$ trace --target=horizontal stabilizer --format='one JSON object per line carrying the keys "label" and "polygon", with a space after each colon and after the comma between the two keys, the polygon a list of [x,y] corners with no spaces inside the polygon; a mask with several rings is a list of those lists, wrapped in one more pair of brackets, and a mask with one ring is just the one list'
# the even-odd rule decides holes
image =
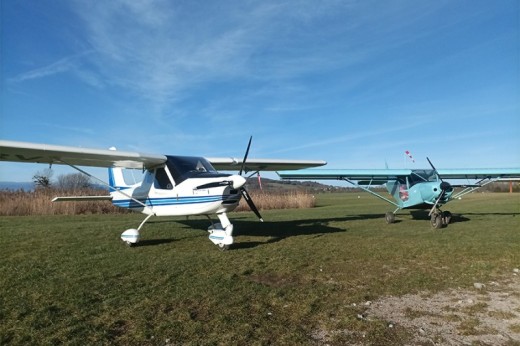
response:
{"label": "horizontal stabilizer", "polygon": [[112,200],[112,196],[108,195],[104,196],[69,196],[59,197],[59,196],[52,199],[52,202],[56,202],[77,201],[110,201]]}

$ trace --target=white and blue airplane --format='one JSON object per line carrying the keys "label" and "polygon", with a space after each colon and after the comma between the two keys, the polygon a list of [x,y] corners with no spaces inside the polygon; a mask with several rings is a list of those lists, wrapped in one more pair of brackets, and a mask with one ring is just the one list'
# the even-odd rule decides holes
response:
{"label": "white and blue airplane", "polygon": [[[136,229],[128,229],[122,233],[121,239],[129,245],[139,243],[141,227],[153,216],[177,216],[206,215],[211,222],[210,215],[216,214],[220,222],[212,224],[208,229],[210,240],[222,250],[226,250],[233,242],[233,227],[226,214],[234,210],[243,196],[252,211],[263,221],[262,217],[244,186],[247,181],[241,173],[265,171],[290,170],[326,165],[326,161],[307,160],[247,159],[251,143],[251,137],[243,159],[217,157],[213,158],[149,154],[123,151],[94,149],[0,140],[0,161],[55,164],[67,165],[107,186],[111,194],[103,196],[56,197],[53,201],[90,200],[110,200],[116,206],[148,215]],[[78,166],[105,167],[109,169],[109,181],[107,185]],[[141,182],[131,185],[125,182],[123,170],[127,168],[144,170],[144,176]],[[219,173],[218,170],[230,171],[240,169],[238,174]]]}
{"label": "white and blue airplane", "polygon": [[[473,191],[494,181],[520,178],[520,168],[448,169],[437,170],[428,158],[427,159],[432,169],[304,169],[296,171],[281,171],[277,173],[282,179],[303,180],[342,180],[375,196],[393,205],[396,209],[385,214],[386,223],[395,223],[395,214],[402,209],[428,209],[432,227],[437,229],[447,226],[453,217],[449,211],[441,211],[440,207],[452,200],[457,199]],[[390,199],[374,190],[373,188],[384,184],[388,192],[394,200]],[[446,180],[465,181],[461,184],[452,184]],[[460,187],[461,191],[455,192],[454,187]]]}

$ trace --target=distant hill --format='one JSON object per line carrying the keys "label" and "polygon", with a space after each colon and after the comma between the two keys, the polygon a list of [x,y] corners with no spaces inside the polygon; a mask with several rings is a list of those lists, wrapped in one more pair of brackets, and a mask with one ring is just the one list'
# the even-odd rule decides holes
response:
{"label": "distant hill", "polygon": [[34,189],[34,183],[32,182],[0,182],[0,190],[21,190],[30,191]]}
{"label": "distant hill", "polygon": [[[266,192],[279,192],[302,191],[313,193],[324,192],[339,192],[350,191],[351,188],[327,185],[315,182],[309,181],[296,181],[276,180],[265,178],[261,178],[262,190]],[[246,186],[248,190],[259,190],[260,188],[258,178],[254,177],[247,179],[247,184]]]}

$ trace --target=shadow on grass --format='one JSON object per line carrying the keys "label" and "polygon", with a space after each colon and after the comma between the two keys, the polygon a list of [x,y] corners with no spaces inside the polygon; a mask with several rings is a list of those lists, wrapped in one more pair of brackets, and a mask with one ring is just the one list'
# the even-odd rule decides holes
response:
{"label": "shadow on grass", "polygon": [[[352,216],[340,218],[306,219],[284,221],[269,221],[263,222],[247,220],[240,220],[244,218],[233,218],[232,222],[234,225],[234,236],[244,236],[263,237],[268,239],[257,241],[242,241],[233,244],[232,249],[242,249],[253,248],[260,245],[274,243],[293,236],[314,235],[317,237],[327,234],[348,231],[344,228],[329,226],[329,222],[342,222],[352,220]],[[176,222],[181,223],[191,228],[206,230],[209,225],[209,221],[199,220],[177,220]],[[360,216],[353,217],[359,219],[365,218]]]}
{"label": "shadow on grass", "polygon": [[142,239],[136,244],[132,245],[132,247],[154,246],[158,245],[171,243],[177,240],[173,239]]}
{"label": "shadow on grass", "polygon": [[[410,213],[413,219],[416,220],[428,220],[428,221],[432,218],[427,214],[429,214],[429,210],[411,210]],[[471,220],[472,219],[468,218],[461,214],[452,214],[452,217],[450,223],[466,222]]]}

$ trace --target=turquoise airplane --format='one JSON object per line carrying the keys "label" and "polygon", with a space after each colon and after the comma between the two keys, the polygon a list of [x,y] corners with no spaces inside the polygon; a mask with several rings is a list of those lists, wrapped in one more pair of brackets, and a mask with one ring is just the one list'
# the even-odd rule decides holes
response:
{"label": "turquoise airplane", "polygon": [[[395,223],[395,214],[402,209],[428,209],[432,227],[437,229],[447,226],[453,217],[449,211],[441,211],[440,207],[454,199],[458,199],[471,192],[492,182],[499,180],[520,178],[520,168],[504,169],[447,169],[437,170],[427,157],[432,169],[308,169],[276,172],[282,179],[301,180],[343,180],[391,204],[397,208],[393,211],[387,212],[385,216],[387,223]],[[373,187],[384,185],[394,201],[373,190]],[[454,185],[445,180],[464,180],[468,182],[476,181],[473,183]],[[455,192],[454,187],[460,187],[461,191]]]}

